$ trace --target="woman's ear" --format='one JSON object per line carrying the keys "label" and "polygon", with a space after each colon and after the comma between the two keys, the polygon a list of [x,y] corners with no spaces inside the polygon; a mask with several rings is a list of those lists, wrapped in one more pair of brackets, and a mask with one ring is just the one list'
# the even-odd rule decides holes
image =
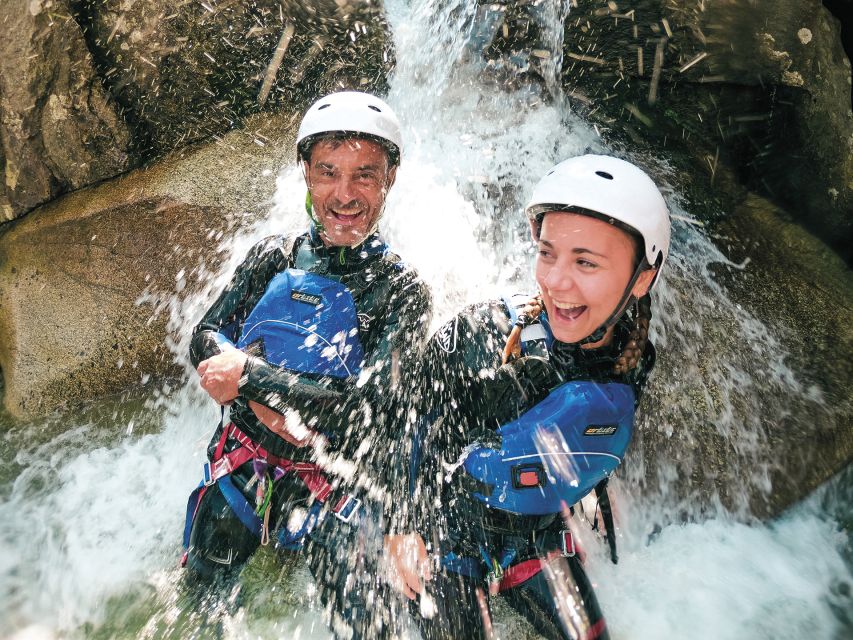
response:
{"label": "woman's ear", "polygon": [[632,295],[638,299],[647,294],[657,272],[656,268],[650,268],[640,273],[632,289]]}

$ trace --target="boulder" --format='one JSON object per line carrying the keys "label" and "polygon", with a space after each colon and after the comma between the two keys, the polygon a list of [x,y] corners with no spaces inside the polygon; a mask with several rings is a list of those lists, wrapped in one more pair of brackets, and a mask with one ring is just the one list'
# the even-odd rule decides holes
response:
{"label": "boulder", "polygon": [[268,209],[279,167],[294,157],[293,140],[298,113],[249,119],[246,130],[232,132],[221,141],[186,150],[165,161],[98,185],[68,194],[0,228],[0,364],[5,385],[4,406],[15,417],[37,416],[99,396],[122,391],[181,371],[166,343],[170,340],[166,313],[157,313],[175,294],[185,295],[207,284],[206,276],[217,267],[221,256],[218,238]]}
{"label": "boulder", "polygon": [[0,222],[11,220],[64,192],[112,177],[127,170],[133,163],[129,153],[130,133],[96,73],[81,30],[69,13],[64,3],[57,0],[12,0],[0,4],[0,24],[3,28],[3,37],[0,41],[0,166],[4,167],[0,187]]}

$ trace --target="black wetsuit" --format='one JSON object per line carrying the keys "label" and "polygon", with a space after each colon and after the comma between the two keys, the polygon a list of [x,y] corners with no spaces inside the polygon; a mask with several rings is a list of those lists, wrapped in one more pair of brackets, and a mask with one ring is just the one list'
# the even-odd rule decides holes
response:
{"label": "black wetsuit", "polygon": [[[279,236],[264,239],[251,250],[230,283],[194,330],[190,355],[194,366],[220,352],[216,339],[218,333],[237,343],[243,324],[275,275],[288,268],[295,268],[341,282],[352,295],[358,318],[358,337],[365,354],[360,382],[293,373],[250,355],[239,384],[239,396],[230,407],[230,420],[249,438],[275,456],[294,461],[311,461],[311,447],[296,448],[258,422],[247,401],[295,409],[307,426],[328,436],[332,453],[356,465],[355,479],[370,478],[370,484],[382,491],[388,456],[394,455],[401,393],[399,376],[421,353],[431,318],[431,297],[425,283],[374,235],[357,248],[325,247],[314,229],[296,238]],[[376,534],[378,507],[371,508],[362,490],[342,477],[329,476],[336,492],[328,502],[333,505],[337,495],[358,495],[365,503],[359,526],[350,526],[328,516],[311,534],[306,546],[310,565],[325,605],[333,600],[335,612],[354,628],[355,637],[374,637],[362,627],[370,622],[363,602],[372,585],[346,584],[347,574],[354,573],[370,583],[376,573],[365,568],[365,538],[381,545],[381,535]],[[260,541],[242,525],[224,499],[217,482],[204,493],[193,524],[187,566],[204,580],[238,572]],[[290,473],[273,484],[271,531],[286,524],[295,507],[306,507],[313,500],[303,481]],[[247,498],[254,499],[252,462],[231,473],[231,478]],[[224,428],[221,424],[208,447],[211,460]],[[240,448],[240,443],[229,438],[225,452]]]}
{"label": "black wetsuit", "polygon": [[[630,336],[629,320],[622,320],[616,327],[611,344],[594,350],[554,341],[549,350],[543,342],[533,344],[530,354],[501,367],[501,355],[512,324],[504,302],[491,302],[468,308],[439,330],[430,340],[425,353],[421,401],[428,425],[421,428],[418,472],[414,484],[416,510],[405,519],[407,526],[413,526],[442,557],[452,553],[459,557],[479,559],[484,548],[495,554],[507,548],[518,551],[515,562],[542,557],[559,550],[564,523],[559,515],[523,516],[491,508],[469,495],[479,487],[460,465],[467,446],[477,443],[500,450],[500,438],[495,431],[543,400],[554,387],[566,381],[621,382],[632,386],[638,399],[654,361],[654,349],[649,342],[639,366],[624,376],[613,373],[613,366]],[[530,621],[539,632],[550,638],[572,638],[574,633],[560,622],[559,607],[571,606],[553,595],[560,592],[549,587],[549,579],[577,584],[586,614],[593,623],[602,616],[578,558],[574,557],[502,593],[510,605]],[[484,637],[482,608],[489,598],[478,600],[477,589],[488,592],[486,581],[443,569],[427,588],[436,601],[437,613],[433,618],[418,620],[425,640]]]}

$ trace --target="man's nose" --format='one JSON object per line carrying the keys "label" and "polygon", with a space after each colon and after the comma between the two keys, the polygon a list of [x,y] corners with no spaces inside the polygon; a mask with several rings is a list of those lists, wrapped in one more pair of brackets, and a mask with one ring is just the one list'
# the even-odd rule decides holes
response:
{"label": "man's nose", "polygon": [[335,184],[334,194],[337,200],[342,204],[347,204],[355,199],[355,191],[353,181],[348,177],[341,175]]}

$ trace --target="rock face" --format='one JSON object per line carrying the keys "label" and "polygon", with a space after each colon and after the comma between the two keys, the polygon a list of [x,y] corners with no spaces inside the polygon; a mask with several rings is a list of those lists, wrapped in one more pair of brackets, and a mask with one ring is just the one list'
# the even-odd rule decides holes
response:
{"label": "rock face", "polygon": [[195,149],[150,168],[137,170],[116,180],[70,194],[36,210],[24,218],[0,228],[0,366],[5,384],[4,405],[14,417],[36,416],[98,396],[126,390],[152,377],[161,379],[178,371],[167,345],[166,315],[154,313],[159,301],[180,291],[191,292],[206,268],[215,269],[220,258],[216,238],[266,208],[273,193],[278,169],[293,157],[294,114],[250,120],[248,130],[233,132],[220,142]]}
{"label": "rock face", "polygon": [[266,107],[304,108],[320,95],[342,87],[375,90],[385,89],[385,76],[391,57],[381,4],[356,0],[321,0],[308,3],[292,0],[174,2],[169,0],[77,0],[76,16],[83,26],[99,70],[132,125],[138,150],[148,157],[230,129],[245,116]]}
{"label": "rock face", "polygon": [[687,155],[694,172],[710,186],[721,163],[730,165],[745,186],[773,198],[851,262],[853,239],[853,122],[850,63],[842,47],[839,23],[818,0],[765,3],[726,1],[705,3],[640,0],[632,3],[592,2],[573,7],[566,22],[563,85],[577,109],[598,123],[606,138]]}
{"label": "rock face", "polygon": [[172,251],[181,238],[190,238],[223,217],[219,211],[161,199],[142,199],[73,217],[62,216],[58,207],[39,212],[41,224],[24,224],[3,237],[2,332],[8,339],[0,350],[6,382],[6,406],[15,415],[45,413],[67,402],[79,401],[146,382],[152,373],[169,374],[171,358],[165,343],[163,322],[145,323],[152,311],[137,307],[134,302],[152,282],[165,286],[183,266],[185,257]]}
{"label": "rock face", "polygon": [[795,372],[803,388],[812,390],[813,402],[806,404],[787,398],[788,410],[778,424],[766,424],[768,435],[768,458],[774,462],[769,472],[773,490],[763,508],[755,511],[775,513],[824,482],[833,474],[853,462],[853,397],[850,392],[853,381],[853,273],[825,244],[785,219],[785,212],[762,198],[750,194],[719,230],[729,239],[727,251],[735,263],[750,260],[743,272],[720,270],[719,276],[736,302],[751,311],[768,326],[773,327],[790,358],[788,364]]}
{"label": "rock face", "polygon": [[0,190],[0,222],[16,218],[59,195],[110,178],[188,144],[221,135],[263,109],[302,109],[323,93],[342,88],[382,89],[393,58],[380,4],[371,2],[323,0],[307,3],[285,0],[174,2],[158,0],[11,0],[0,5],[0,167],[4,168]]}
{"label": "rock face", "polygon": [[133,164],[128,153],[130,133],[97,75],[81,31],[63,4],[49,0],[10,0],[0,5],[0,21],[4,35],[0,42],[0,165],[4,168],[0,190],[0,222],[10,220],[63,193],[117,175]]}

